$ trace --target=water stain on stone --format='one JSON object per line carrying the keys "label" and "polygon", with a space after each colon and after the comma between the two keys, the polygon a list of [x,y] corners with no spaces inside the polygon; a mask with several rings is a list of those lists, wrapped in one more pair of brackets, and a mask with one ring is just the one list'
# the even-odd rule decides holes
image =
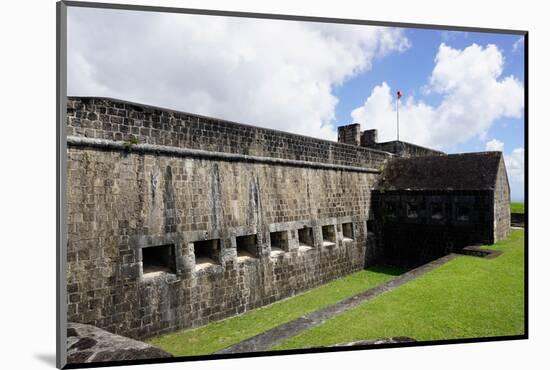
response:
{"label": "water stain on stone", "polygon": [[158,183],[158,177],[156,174],[152,173],[151,172],[150,179],[151,191],[152,203],[155,204],[155,196],[156,190]]}
{"label": "water stain on stone", "polygon": [[215,228],[219,228],[222,226],[220,221],[224,219],[221,197],[221,184],[218,164],[214,164],[212,172],[211,181],[211,198],[215,212],[213,212],[213,225],[215,225]]}
{"label": "water stain on stone", "polygon": [[261,220],[261,211],[259,183],[258,178],[254,176],[249,183],[249,201],[248,216],[248,220],[250,225],[259,225]]}
{"label": "water stain on stone", "polygon": [[[146,180],[145,174],[144,157],[139,155],[138,160],[138,171],[136,171],[136,182],[138,190],[138,201],[140,213],[143,214],[144,210],[145,202],[146,188],[145,190]],[[138,217],[136,221],[136,225],[138,229],[142,229],[144,225],[144,217]]]}
{"label": "water stain on stone", "polygon": [[164,192],[163,197],[164,209],[163,213],[164,221],[164,231],[167,233],[172,233],[176,231],[176,215],[175,198],[175,194],[174,187],[172,179],[173,179],[171,166],[167,166],[165,171],[164,178]]}

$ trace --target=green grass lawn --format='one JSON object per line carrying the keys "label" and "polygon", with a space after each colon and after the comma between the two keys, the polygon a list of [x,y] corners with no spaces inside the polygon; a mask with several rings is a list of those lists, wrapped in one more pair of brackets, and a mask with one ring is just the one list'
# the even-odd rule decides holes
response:
{"label": "green grass lawn", "polygon": [[524,203],[522,202],[512,202],[511,205],[511,212],[514,213],[519,213],[523,214],[524,212]]}
{"label": "green grass lawn", "polygon": [[524,334],[524,255],[523,230],[513,230],[511,237],[506,241],[498,243],[490,247],[505,252],[495,259],[484,259],[475,257],[461,256],[434,270],[394,290],[294,337],[271,349],[289,349],[325,346],[346,342],[395,336],[408,336],[420,341],[433,340],[499,336]]}
{"label": "green grass lawn", "polygon": [[161,335],[146,341],[152,345],[162,349],[176,356],[183,356],[209,354],[254,336],[279,325],[297,318],[303,315],[339,301],[387,281],[404,272],[400,269],[387,267],[377,267],[367,270],[358,272],[285,300],[260,308],[248,312],[244,314],[221,321],[212,323],[200,328]]}

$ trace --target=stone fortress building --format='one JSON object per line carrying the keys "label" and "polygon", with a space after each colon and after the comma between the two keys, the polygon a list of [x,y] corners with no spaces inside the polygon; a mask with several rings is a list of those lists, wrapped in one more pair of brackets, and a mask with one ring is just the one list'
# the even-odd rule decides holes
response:
{"label": "stone fortress building", "polygon": [[358,124],[339,127],[338,142],[334,142],[113,99],[94,97],[69,97],[67,109],[67,194],[68,234],[67,259],[68,321],[94,325],[110,332],[140,339],[180,329],[195,327],[251,310],[360,270],[378,261],[417,265],[474,243],[492,243],[506,237],[510,229],[510,191],[501,152],[489,152],[450,155],[401,141],[377,143],[375,129],[361,132]]}

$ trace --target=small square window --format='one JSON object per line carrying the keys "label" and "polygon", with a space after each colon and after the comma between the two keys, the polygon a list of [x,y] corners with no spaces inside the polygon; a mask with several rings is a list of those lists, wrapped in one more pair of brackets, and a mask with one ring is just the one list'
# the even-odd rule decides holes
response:
{"label": "small square window", "polygon": [[344,240],[353,240],[354,238],[354,236],[353,223],[343,223],[342,226],[342,231]]}
{"label": "small square window", "polygon": [[194,247],[195,261],[196,268],[201,268],[209,266],[215,264],[220,264],[220,239],[213,239],[211,240],[196,241],[193,243]]}
{"label": "small square window", "polygon": [[457,220],[462,221],[468,221],[470,218],[470,209],[468,206],[459,204],[457,207]]}
{"label": "small square window", "polygon": [[313,247],[314,244],[313,239],[313,233],[312,228],[308,227],[304,227],[304,228],[298,230],[298,238],[299,246],[302,247]]}
{"label": "small square window", "polygon": [[432,202],[431,205],[431,218],[435,220],[440,220],[444,218],[443,208],[443,204],[440,202]]}
{"label": "small square window", "polygon": [[393,201],[386,201],[385,204],[385,210],[386,216],[392,217],[396,217],[397,215],[397,203]]}
{"label": "small square window", "polygon": [[288,231],[282,231],[278,232],[271,232],[270,235],[271,249],[271,253],[275,253],[286,252],[289,250],[288,235]]}
{"label": "small square window", "polygon": [[418,218],[418,204],[415,202],[407,202],[407,217],[410,218]]}
{"label": "small square window", "polygon": [[256,233],[251,235],[247,235],[241,236],[236,237],[237,255],[239,257],[244,257],[259,258],[259,253]]}
{"label": "small square window", "polygon": [[322,226],[322,233],[323,245],[326,246],[334,245],[336,242],[336,238],[335,229],[334,225],[324,225],[326,226]]}
{"label": "small square window", "polygon": [[162,273],[169,273],[176,274],[175,251],[175,247],[172,243],[168,245],[155,246],[142,248],[142,259],[143,277],[149,277],[156,276]]}

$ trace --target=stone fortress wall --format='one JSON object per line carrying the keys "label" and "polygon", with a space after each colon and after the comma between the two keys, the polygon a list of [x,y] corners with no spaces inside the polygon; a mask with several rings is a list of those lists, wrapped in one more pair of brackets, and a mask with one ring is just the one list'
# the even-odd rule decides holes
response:
{"label": "stone fortress wall", "polygon": [[376,255],[367,242],[367,222],[372,188],[390,153],[199,116],[105,98],[69,98],[67,110],[67,157],[68,241],[67,250],[68,320],[97,326],[114,333],[140,339],[179,329],[195,327],[268,304],[362,269]]}
{"label": "stone fortress wall", "polygon": [[450,154],[400,141],[378,143],[376,130],[360,131],[359,123],[338,127],[338,142],[330,141],[107,98],[70,97],[67,108],[67,186],[68,242],[67,247],[68,321],[94,325],[113,333],[141,339],[176,330],[200,326],[283,299],[359,270],[379,260],[414,266],[471,244],[496,242],[510,233],[510,193],[502,152]]}

